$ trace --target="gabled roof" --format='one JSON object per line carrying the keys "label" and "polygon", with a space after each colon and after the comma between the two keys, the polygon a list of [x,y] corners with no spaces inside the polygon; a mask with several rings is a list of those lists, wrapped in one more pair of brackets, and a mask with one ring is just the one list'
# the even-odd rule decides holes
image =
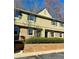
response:
{"label": "gabled roof", "polygon": [[52,17],[49,13],[46,8],[44,9],[37,14],[39,15],[47,17],[52,18]]}
{"label": "gabled roof", "polygon": [[[52,18],[52,16],[48,13],[46,9],[44,9],[36,14],[36,13],[24,10],[25,9],[15,8],[14,9],[26,14],[27,14],[31,15],[29,14],[36,16],[37,17],[44,18],[50,20],[54,20],[55,21],[64,23],[64,21],[54,18]],[[51,17],[43,16],[45,15],[41,15],[39,14],[45,10],[50,16]]]}

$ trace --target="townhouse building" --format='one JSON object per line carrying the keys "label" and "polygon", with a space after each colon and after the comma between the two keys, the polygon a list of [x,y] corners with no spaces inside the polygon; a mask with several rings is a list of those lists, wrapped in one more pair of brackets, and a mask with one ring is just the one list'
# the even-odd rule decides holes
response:
{"label": "townhouse building", "polygon": [[38,13],[37,14],[32,12],[17,8],[15,8],[15,12],[14,15],[15,13],[14,20],[14,32],[15,40],[20,39],[21,36],[24,36],[26,40],[27,39],[33,37],[45,37],[49,38],[54,37],[62,37],[63,39],[64,35],[64,21],[60,20],[58,20],[52,17],[47,10],[48,9],[44,9],[42,10]]}

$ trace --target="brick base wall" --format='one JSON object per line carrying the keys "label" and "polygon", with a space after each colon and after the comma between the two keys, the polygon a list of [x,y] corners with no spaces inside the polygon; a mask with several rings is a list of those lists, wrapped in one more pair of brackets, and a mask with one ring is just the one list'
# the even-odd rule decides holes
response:
{"label": "brick base wall", "polygon": [[61,44],[25,44],[24,48],[24,52],[35,52],[44,51],[55,50],[64,49],[64,44],[63,43]]}

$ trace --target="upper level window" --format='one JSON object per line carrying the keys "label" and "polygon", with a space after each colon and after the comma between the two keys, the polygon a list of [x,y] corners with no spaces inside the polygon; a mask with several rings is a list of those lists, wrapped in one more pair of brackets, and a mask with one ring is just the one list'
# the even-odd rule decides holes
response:
{"label": "upper level window", "polygon": [[21,19],[21,15],[22,16],[20,12],[18,11],[14,11],[14,17],[18,19]]}
{"label": "upper level window", "polygon": [[63,27],[64,27],[64,23],[60,23],[60,26]]}
{"label": "upper level window", "polygon": [[33,29],[31,28],[28,29],[28,34],[31,35],[33,34]]}
{"label": "upper level window", "polygon": [[36,21],[36,17],[32,15],[29,15],[28,18],[28,20],[32,21]]}
{"label": "upper level window", "polygon": [[14,34],[17,35],[19,34],[19,27],[15,27],[14,30]]}
{"label": "upper level window", "polygon": [[53,25],[57,26],[57,22],[56,21],[52,21],[52,25]]}

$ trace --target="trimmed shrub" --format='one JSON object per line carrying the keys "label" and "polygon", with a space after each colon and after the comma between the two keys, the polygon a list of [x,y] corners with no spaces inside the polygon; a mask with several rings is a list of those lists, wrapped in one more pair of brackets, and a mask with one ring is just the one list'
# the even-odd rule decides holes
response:
{"label": "trimmed shrub", "polygon": [[37,43],[64,43],[64,38],[59,38],[55,37],[49,38],[37,37],[31,37],[33,38],[26,39],[25,43],[29,44],[34,43],[34,44]]}

